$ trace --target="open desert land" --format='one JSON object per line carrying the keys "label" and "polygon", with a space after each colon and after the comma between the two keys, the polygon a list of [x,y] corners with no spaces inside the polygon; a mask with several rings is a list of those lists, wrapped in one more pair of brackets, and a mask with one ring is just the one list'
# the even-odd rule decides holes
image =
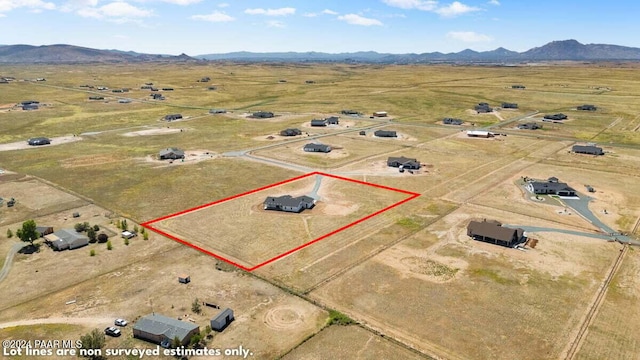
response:
{"label": "open desert land", "polygon": [[[633,337],[637,315],[634,311],[638,247],[621,245],[600,226],[629,235],[618,238],[638,245],[640,134],[640,111],[637,67],[611,64],[571,64],[501,67],[497,66],[207,63],[181,63],[3,66],[2,73],[20,80],[3,85],[0,116],[0,165],[0,197],[17,199],[14,207],[0,206],[0,266],[10,263],[0,284],[0,337],[77,337],[93,328],[103,329],[120,316],[133,322],[152,311],[196,323],[202,331],[215,311],[207,306],[201,315],[190,310],[194,298],[234,309],[236,321],[207,342],[208,346],[250,348],[254,358],[315,358],[318,349],[341,358],[391,357],[404,358],[483,359],[634,358],[640,347]],[[112,250],[97,242],[77,250],[55,252],[43,244],[38,252],[12,254],[24,244],[4,235],[29,219],[59,230],[87,220],[111,234]],[[318,188],[315,175],[153,223],[165,231],[246,266],[241,269],[154,232],[124,242],[115,223],[126,218],[130,227],[316,171],[420,194],[404,202],[410,195],[324,176]],[[469,221],[487,218],[523,228],[538,245],[520,250],[472,240],[465,231]],[[591,199],[587,208],[602,226],[578,214],[561,199],[530,194],[523,187],[523,177],[546,179],[554,176]],[[266,211],[261,206],[266,196],[308,194],[317,191],[317,207],[295,214]],[[514,130],[515,125],[559,111],[570,116],[563,124],[545,123],[542,130]],[[308,120],[340,114],[344,108],[359,111],[363,116],[340,116],[340,126],[312,129]],[[416,158],[423,166],[412,174],[385,165],[389,156]],[[122,337],[107,340],[107,347],[150,347],[154,345],[134,338],[129,326]],[[519,109],[477,114],[471,109],[482,101],[497,109],[503,102],[518,103]],[[38,136],[79,140],[24,149],[27,139]],[[572,145],[589,142],[604,148],[605,156],[570,153]],[[185,160],[159,161],[158,151],[174,146],[185,151]],[[160,91],[167,99],[154,101],[141,86],[148,82],[174,90]],[[301,147],[311,142],[333,145],[331,153],[305,153]],[[465,136],[470,128],[507,134],[485,139]],[[12,105],[25,100],[41,101],[41,109],[26,112]],[[342,230],[281,258],[274,257],[338,229]],[[265,120],[246,118],[253,111],[273,111],[277,117]],[[398,131],[399,138],[375,138],[372,133],[378,129]],[[290,138],[278,136],[286,128],[300,128],[304,134]],[[461,118],[463,126],[441,125],[443,117]],[[575,110],[581,104],[596,104],[596,112]],[[180,285],[177,275],[189,273],[193,282]],[[164,115],[181,113],[184,119],[166,122]],[[388,118],[368,118],[374,111],[388,111]],[[208,114],[211,108],[226,109],[227,114]],[[331,325],[338,317],[352,326]],[[526,84],[525,90],[511,89],[512,84]],[[46,82],[22,81],[45,76]],[[90,102],[89,95],[106,98]],[[207,75],[211,82],[197,81]]]}

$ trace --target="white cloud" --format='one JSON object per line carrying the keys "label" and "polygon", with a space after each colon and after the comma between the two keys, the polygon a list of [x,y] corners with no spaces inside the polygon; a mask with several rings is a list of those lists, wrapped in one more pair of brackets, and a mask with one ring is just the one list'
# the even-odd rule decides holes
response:
{"label": "white cloud", "polygon": [[438,2],[430,0],[383,0],[384,3],[390,6],[405,9],[416,9],[426,11],[432,11],[436,9]]}
{"label": "white cloud", "polygon": [[332,10],[328,9],[324,9],[322,12],[323,14],[334,15],[338,15],[338,12],[336,12]]}
{"label": "white cloud", "polygon": [[366,18],[356,14],[345,14],[347,15],[338,16],[338,19],[346,22],[353,25],[370,26],[382,26],[383,24],[379,20],[370,18]]}
{"label": "white cloud", "polygon": [[[133,22],[138,22],[134,19],[144,18],[153,16],[153,11],[140,8],[134,6],[122,1],[116,1],[99,7],[89,6],[78,8],[68,7],[66,11],[75,10],[79,16],[100,19],[104,19],[118,23]],[[81,2],[76,1],[75,6],[79,6]],[[93,1],[87,1],[84,3],[96,3]]]}
{"label": "white cloud", "polygon": [[483,42],[492,42],[493,38],[487,35],[481,34],[475,32],[469,31],[454,31],[447,33],[447,37],[451,39],[458,40],[464,42],[472,43]]}
{"label": "white cloud", "polygon": [[296,10],[295,8],[286,7],[288,8],[269,9],[255,8],[251,9],[247,9],[244,11],[246,14],[255,15],[278,16],[284,16],[291,15],[295,14]]}
{"label": "white cloud", "polygon": [[230,16],[223,12],[218,11],[214,11],[213,13],[205,15],[195,15],[191,16],[191,19],[198,20],[200,20],[212,22],[228,22],[233,21],[236,19],[234,17]]}
{"label": "white cloud", "polygon": [[281,21],[272,20],[267,22],[267,26],[270,27],[280,28],[284,28],[286,27],[284,23]]}
{"label": "white cloud", "polygon": [[230,4],[226,3],[222,3],[218,4],[218,7],[221,8],[225,8],[230,6]]}
{"label": "white cloud", "polygon": [[203,0],[160,0],[163,2],[179,5],[184,5],[182,6],[189,5],[201,2]]}
{"label": "white cloud", "polygon": [[15,9],[24,7],[28,8],[32,10],[52,10],[56,8],[56,4],[49,2],[45,2],[41,0],[0,0],[0,13],[8,12]]}
{"label": "white cloud", "polygon": [[319,15],[316,13],[305,13],[303,14],[302,15],[302,16],[307,17],[316,17]]}
{"label": "white cloud", "polygon": [[488,4],[499,6],[500,4],[501,3],[497,0],[491,0],[487,2],[490,3]]}
{"label": "white cloud", "polygon": [[444,17],[454,17],[463,14],[471,12],[479,11],[480,8],[469,6],[461,3],[457,1],[455,1],[447,6],[440,7],[434,11]]}

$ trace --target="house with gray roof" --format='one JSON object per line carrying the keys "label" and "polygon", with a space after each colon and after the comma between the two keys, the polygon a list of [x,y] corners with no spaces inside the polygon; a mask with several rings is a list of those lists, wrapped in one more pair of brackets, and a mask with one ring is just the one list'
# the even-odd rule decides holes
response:
{"label": "house with gray roof", "polygon": [[185,158],[185,154],[183,150],[176,148],[168,148],[161,150],[159,153],[159,158],[160,160],[171,159],[173,160],[178,159],[183,159]]}
{"label": "house with gray roof", "polygon": [[327,126],[327,122],[326,119],[312,119],[310,122],[310,126],[315,127],[320,127]]}
{"label": "house with gray roof", "polygon": [[27,143],[32,146],[47,145],[51,143],[51,141],[49,138],[43,137],[38,137],[34,138],[31,138],[27,140]]}
{"label": "house with gray roof", "polygon": [[520,124],[518,125],[518,129],[522,129],[531,130],[541,129],[543,126],[540,124],[533,122],[528,122],[530,123],[526,123]]}
{"label": "house with gray roof", "polygon": [[303,149],[306,152],[320,152],[327,153],[331,151],[332,149],[330,145],[321,144],[309,143],[304,146]]}
{"label": "house with gray roof", "polygon": [[305,196],[293,197],[290,195],[285,195],[278,197],[267,197],[263,204],[265,210],[275,210],[287,212],[291,212],[298,213],[305,209],[312,209],[315,205],[315,200],[309,196]]}
{"label": "house with gray roof", "polygon": [[502,226],[500,222],[492,220],[488,221],[485,219],[482,221],[470,221],[467,228],[467,235],[475,240],[482,241],[504,246],[511,247],[517,245],[525,240],[524,234],[524,230],[520,228],[510,228]]}
{"label": "house with gray roof", "polygon": [[396,167],[400,168],[401,167],[404,169],[419,169],[421,166],[420,162],[414,158],[407,158],[403,156],[401,157],[389,157],[387,161],[387,165],[390,167]]}
{"label": "house with gray roof", "polygon": [[544,115],[543,119],[546,120],[560,121],[564,120],[568,118],[567,115],[566,115],[562,113],[558,113],[556,114],[552,114]]}
{"label": "house with gray roof", "polygon": [[190,322],[182,321],[159,314],[152,314],[140,318],[133,326],[133,337],[148,341],[153,343],[160,344],[165,341],[172,342],[177,337],[181,344],[187,346],[194,335],[199,333],[199,326]]}
{"label": "house with gray roof", "polygon": [[443,124],[454,125],[461,125],[465,122],[463,120],[455,118],[445,118],[442,120]]}
{"label": "house with gray roof", "polygon": [[379,137],[397,137],[397,135],[396,131],[381,130],[377,130],[374,132],[374,136]]}
{"label": "house with gray roof", "polygon": [[215,317],[210,320],[210,326],[212,330],[220,332],[224,330],[234,319],[234,315],[233,311],[229,308],[225,308],[225,309],[218,313]]}
{"label": "house with gray roof", "polygon": [[584,105],[577,106],[577,110],[586,111],[596,111],[597,109],[597,107],[593,105],[588,104],[584,104]]}
{"label": "house with gray roof", "polygon": [[275,116],[273,112],[261,111],[257,111],[259,112],[254,112],[251,116],[251,117],[256,118],[272,118]]}
{"label": "house with gray roof", "polygon": [[502,108],[507,109],[518,109],[518,105],[517,103],[513,103],[503,102],[501,105]]}
{"label": "house with gray roof", "polygon": [[287,128],[289,129],[282,130],[280,133],[281,136],[295,136],[300,135],[302,134],[301,130],[300,130],[296,128]]}
{"label": "house with gray roof", "polygon": [[594,155],[604,155],[604,150],[600,147],[595,146],[591,145],[575,145],[571,148],[574,153],[578,153]]}
{"label": "house with gray roof", "polygon": [[327,125],[338,125],[339,123],[339,117],[335,116],[331,116],[331,117],[325,119]]}
{"label": "house with gray roof", "polygon": [[169,114],[164,117],[165,122],[166,121],[172,121],[181,119],[184,117],[180,114]]}
{"label": "house with gray roof", "polygon": [[44,236],[46,243],[50,245],[53,250],[60,251],[68,249],[71,250],[82,247],[88,245],[89,241],[88,237],[81,233],[76,232],[75,229],[61,229],[57,231]]}
{"label": "house with gray roof", "polygon": [[529,182],[526,186],[527,190],[535,194],[546,194],[562,196],[571,196],[569,197],[577,196],[576,190],[572,188],[565,183],[561,182],[556,177],[552,177],[544,181],[533,181]]}
{"label": "house with gray roof", "polygon": [[480,103],[474,107],[477,113],[489,113],[493,111],[493,110],[488,103],[484,102],[483,102],[481,103]]}

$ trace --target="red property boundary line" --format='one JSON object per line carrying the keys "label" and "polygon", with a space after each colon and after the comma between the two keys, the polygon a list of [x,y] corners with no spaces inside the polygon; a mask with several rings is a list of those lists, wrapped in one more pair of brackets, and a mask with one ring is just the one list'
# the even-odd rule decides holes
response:
{"label": "red property boundary line", "polygon": [[[246,271],[250,272],[300,250],[335,234],[354,226],[380,214],[414,199],[421,194],[409,191],[339,176],[316,171],[262,187],[226,198],[168,215],[142,223],[141,226],[173,240],[197,250],[218,259],[226,262]],[[291,182],[305,178],[314,175],[319,175],[383,189],[410,195],[409,197],[366,216],[360,219],[339,228],[299,246],[265,261],[252,267],[247,267],[237,263],[168,233],[152,226],[152,224],[171,218],[192,212],[221,203]]]}

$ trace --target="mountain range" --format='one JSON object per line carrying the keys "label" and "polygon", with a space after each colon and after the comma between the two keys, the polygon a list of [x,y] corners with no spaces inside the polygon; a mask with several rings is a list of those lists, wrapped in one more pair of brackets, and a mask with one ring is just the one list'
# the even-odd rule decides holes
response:
{"label": "mountain range", "polygon": [[402,64],[444,62],[452,62],[471,63],[475,62],[512,63],[535,61],[640,61],[640,48],[603,44],[583,44],[575,40],[552,41],[554,42],[522,52],[511,51],[501,47],[490,51],[479,52],[468,49],[455,53],[444,53],[438,52],[415,54],[417,53],[402,54],[380,53],[372,51],[344,53],[302,52],[272,52],[268,53],[236,52],[220,54],[205,54],[192,57],[184,54],[177,55],[144,54],[130,51],[102,50],[63,44],[38,46],[24,45],[0,45],[0,63],[76,63],[99,62],[194,61],[212,60],[217,61],[276,62],[327,62],[392,63]]}

